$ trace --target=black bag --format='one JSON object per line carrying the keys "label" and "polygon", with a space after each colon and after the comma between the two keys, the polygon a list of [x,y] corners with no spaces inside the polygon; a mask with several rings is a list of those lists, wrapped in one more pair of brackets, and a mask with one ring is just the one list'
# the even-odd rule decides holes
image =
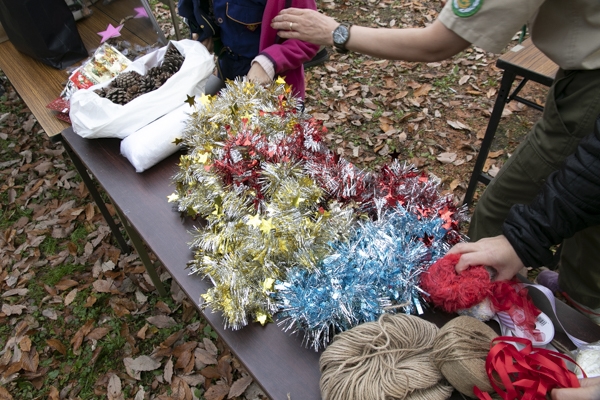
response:
{"label": "black bag", "polygon": [[8,37],[16,49],[44,63],[56,68],[61,69],[87,57],[88,53],[77,30],[73,15],[64,0],[0,0],[0,21],[5,30]]}

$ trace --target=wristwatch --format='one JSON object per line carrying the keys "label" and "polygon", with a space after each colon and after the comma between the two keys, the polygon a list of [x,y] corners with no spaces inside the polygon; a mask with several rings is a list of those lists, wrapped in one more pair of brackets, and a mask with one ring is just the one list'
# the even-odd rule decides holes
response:
{"label": "wristwatch", "polygon": [[332,32],[333,40],[334,47],[337,52],[342,53],[347,53],[348,49],[346,48],[346,44],[350,37],[350,29],[352,25],[342,23]]}

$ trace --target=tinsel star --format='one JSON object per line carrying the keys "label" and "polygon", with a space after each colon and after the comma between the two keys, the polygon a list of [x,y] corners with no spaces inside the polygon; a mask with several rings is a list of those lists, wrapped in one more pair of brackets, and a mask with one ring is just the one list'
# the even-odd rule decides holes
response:
{"label": "tinsel star", "polygon": [[111,24],[110,23],[105,31],[98,32],[98,33],[102,38],[100,42],[100,43],[104,43],[107,40],[111,38],[121,36],[120,32],[123,27],[123,25],[119,25],[118,27],[115,27]]}

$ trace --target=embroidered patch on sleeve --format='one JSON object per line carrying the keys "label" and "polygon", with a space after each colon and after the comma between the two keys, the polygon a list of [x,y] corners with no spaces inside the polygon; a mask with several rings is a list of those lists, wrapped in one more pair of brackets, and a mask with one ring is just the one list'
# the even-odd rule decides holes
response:
{"label": "embroidered patch on sleeve", "polygon": [[452,8],[455,14],[459,17],[469,17],[477,13],[483,4],[483,0],[451,0],[452,4]]}

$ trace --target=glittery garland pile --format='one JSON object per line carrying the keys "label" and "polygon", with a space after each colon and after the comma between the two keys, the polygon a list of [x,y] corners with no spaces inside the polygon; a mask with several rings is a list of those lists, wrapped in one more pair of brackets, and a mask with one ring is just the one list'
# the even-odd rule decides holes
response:
{"label": "glittery garland pile", "polygon": [[329,243],[346,238],[354,218],[352,210],[324,197],[326,193],[304,171],[303,160],[323,157],[328,151],[321,143],[322,127],[312,119],[296,111],[296,101],[289,93],[289,86],[277,82],[267,88],[248,82],[234,81],[219,96],[201,98],[203,108],[194,114],[182,140],[190,152],[180,158],[180,170],[175,177],[177,192],[171,199],[177,200],[179,210],[191,216],[204,218],[206,224],[196,229],[191,245],[196,251],[194,260],[190,264],[192,272],[210,277],[214,285],[203,297],[206,305],[223,313],[227,325],[237,330],[248,324],[250,318],[265,323],[277,309],[270,294],[275,280],[282,279],[290,268],[314,269],[319,261],[331,252]]}
{"label": "glittery garland pile", "polygon": [[204,219],[206,223],[196,229],[191,245],[196,251],[194,260],[190,264],[192,271],[211,278],[214,285],[203,297],[207,306],[223,313],[227,325],[235,329],[245,326],[250,318],[264,323],[280,310],[285,329],[304,330],[306,343],[316,349],[326,345],[331,335],[362,322],[375,320],[381,313],[402,308],[409,313],[419,306],[418,274],[443,254],[442,250],[462,239],[457,228],[466,215],[453,205],[451,197],[440,195],[437,184],[424,173],[395,161],[375,173],[365,173],[327,149],[322,143],[323,127],[310,116],[297,111],[296,99],[290,95],[290,87],[279,80],[266,88],[236,79],[216,97],[203,96],[201,110],[193,115],[182,142],[190,151],[180,159],[180,170],[175,177],[177,192],[172,197],[181,212]]}
{"label": "glittery garland pile", "polygon": [[418,288],[419,276],[431,263],[444,255],[450,246],[444,219],[437,216],[420,218],[399,206],[382,213],[378,220],[360,222],[354,228],[349,242],[332,243],[332,254],[323,259],[316,272],[295,268],[289,271],[285,281],[276,283],[276,298],[280,308],[277,323],[287,331],[303,331],[305,344],[317,350],[326,346],[334,334],[347,330],[361,323],[375,321],[382,313],[402,310],[408,314],[421,309],[421,295]]}

